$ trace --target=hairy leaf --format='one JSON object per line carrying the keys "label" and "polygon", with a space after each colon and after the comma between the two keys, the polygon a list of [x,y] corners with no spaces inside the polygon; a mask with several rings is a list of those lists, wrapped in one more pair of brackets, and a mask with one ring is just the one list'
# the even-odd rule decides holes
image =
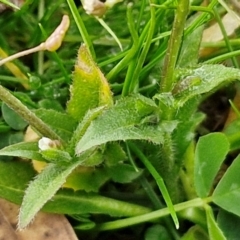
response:
{"label": "hairy leaf", "polygon": [[131,182],[140,176],[143,172],[141,169],[139,172],[134,171],[136,170],[131,165],[127,164],[118,164],[113,166],[112,166],[106,169],[108,174],[112,179],[114,182],[125,183],[129,183]]}
{"label": "hairy leaf", "polygon": [[64,113],[62,113],[52,109],[37,109],[35,112],[36,115],[43,121],[62,138],[62,139],[67,140],[71,137],[73,132],[75,128],[77,123],[75,121],[72,117]]}
{"label": "hairy leaf", "polygon": [[48,200],[52,198],[56,192],[64,183],[69,174],[84,160],[88,157],[88,152],[84,153],[77,161],[72,161],[69,165],[63,166],[58,165],[54,164],[50,164],[46,167],[40,173],[29,185],[24,196],[22,204],[20,211],[19,220],[19,228],[25,228],[29,224],[36,214]]}
{"label": "hairy leaf", "polygon": [[164,132],[168,130],[170,126],[166,123],[162,125],[154,124],[156,120],[156,114],[157,107],[154,102],[149,99],[143,97],[139,95],[136,96],[128,97],[121,99],[112,107],[104,111],[98,118],[93,121],[83,136],[77,144],[75,152],[78,154],[91,148],[111,141],[125,140],[132,139],[147,140],[156,143],[163,143],[163,138]]}
{"label": "hairy leaf", "polygon": [[203,65],[198,67],[194,69],[179,69],[177,74],[183,79],[179,81],[175,87],[175,96],[179,101],[179,105],[182,105],[190,99],[194,97],[205,93],[212,92],[216,90],[221,86],[237,79],[240,79],[240,70],[235,68],[226,67],[222,65],[214,65],[208,64],[210,65]]}
{"label": "hairy leaf", "polygon": [[43,209],[46,211],[55,212],[65,214],[67,213],[70,214],[98,213],[107,214],[111,216],[119,217],[128,216],[134,216],[143,214],[147,213],[151,211],[151,209],[146,207],[134,204],[121,201],[111,198],[106,197],[93,193],[87,193],[80,191],[75,192],[69,189],[61,190],[54,196],[53,201],[49,201]]}
{"label": "hairy leaf", "polygon": [[107,81],[93,60],[84,44],[79,48],[78,57],[76,64],[73,76],[73,81],[72,85],[70,89],[71,96],[69,101],[67,105],[67,111],[75,120],[80,121],[84,117],[88,110],[95,108],[99,106],[108,105],[106,106],[112,105],[112,95]]}
{"label": "hairy leaf", "polygon": [[[43,208],[44,211],[62,214],[76,214],[97,213],[106,214],[117,217],[123,217],[139,215],[147,213],[151,211],[151,209],[141,206],[134,204],[121,201],[106,197],[93,193],[88,193],[81,191],[76,191],[68,189],[62,189],[51,199],[53,200],[46,203]],[[36,174],[33,168],[29,162],[21,161],[0,161],[0,197],[1,197],[17,204],[21,204],[24,193],[24,190],[27,186],[29,182],[33,177]],[[35,195],[34,203],[37,198]]]}
{"label": "hairy leaf", "polygon": [[13,156],[25,158],[38,160],[39,161],[45,161],[41,154],[40,155],[39,150],[38,143],[34,142],[23,142],[15,144],[6,147],[0,150],[0,155],[5,156]]}
{"label": "hairy leaf", "polygon": [[17,204],[21,204],[22,198],[23,198],[24,190],[27,186],[29,182],[34,176],[36,173],[30,163],[26,161],[6,161],[2,160],[4,161],[0,161],[0,197],[8,200]]}

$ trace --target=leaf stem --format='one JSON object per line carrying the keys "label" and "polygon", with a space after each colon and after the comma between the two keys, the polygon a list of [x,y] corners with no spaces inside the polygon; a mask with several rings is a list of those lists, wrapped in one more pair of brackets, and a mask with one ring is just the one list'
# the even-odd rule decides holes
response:
{"label": "leaf stem", "polygon": [[[159,210],[139,216],[114,221],[110,222],[103,223],[96,226],[96,230],[102,231],[111,230],[130,226],[142,223],[155,220],[156,219],[164,217],[170,214],[169,210],[168,208],[164,208]],[[178,212],[185,209],[195,207],[202,207],[207,203],[213,201],[211,200],[213,199],[209,198],[204,199],[198,198],[185,202],[174,205],[175,210]]]}
{"label": "leaf stem", "polygon": [[162,178],[150,162],[147,158],[140,150],[136,145],[131,142],[128,143],[130,148],[138,157],[146,167],[156,181],[158,186],[167,205],[171,214],[173,220],[177,229],[179,228],[179,224],[174,208],[170,197],[168,191]]}
{"label": "leaf stem", "polygon": [[[218,11],[216,10],[216,6],[213,10],[217,21],[222,33],[222,34],[224,38],[225,43],[229,52],[232,52],[233,50],[232,46],[231,45],[226,31],[223,23],[220,16],[219,15]],[[239,65],[237,60],[235,56],[234,55],[231,59],[233,65],[237,68],[239,68]]]}
{"label": "leaf stem", "polygon": [[176,64],[182,41],[185,23],[188,14],[189,8],[189,0],[179,0],[173,25],[173,29],[170,37],[167,51],[164,63],[163,74],[163,78],[161,82],[160,83],[160,91],[163,92],[167,92],[171,91],[174,79],[173,80],[174,72],[174,71]]}
{"label": "leaf stem", "polygon": [[62,142],[64,141],[53,131],[39,118],[30,110],[24,105],[22,104],[20,100],[13,96],[10,92],[0,85],[0,99],[4,102],[12,109],[18,114],[41,134],[45,137],[48,137],[54,140],[59,140]]}

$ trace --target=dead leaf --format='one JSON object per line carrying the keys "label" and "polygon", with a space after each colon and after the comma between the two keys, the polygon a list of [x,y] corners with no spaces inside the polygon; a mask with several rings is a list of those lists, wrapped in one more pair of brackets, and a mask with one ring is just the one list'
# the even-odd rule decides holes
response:
{"label": "dead leaf", "polygon": [[19,206],[9,202],[3,199],[0,199],[0,239],[13,240],[57,240],[76,240],[78,239],[73,229],[68,221],[64,215],[54,214],[39,212],[32,223],[26,229],[22,230],[17,230],[17,221],[19,210]]}

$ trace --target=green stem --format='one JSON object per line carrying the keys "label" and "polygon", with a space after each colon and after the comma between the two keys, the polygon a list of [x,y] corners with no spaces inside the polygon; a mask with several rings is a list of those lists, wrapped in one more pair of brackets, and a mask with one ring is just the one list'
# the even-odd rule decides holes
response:
{"label": "green stem", "polygon": [[[39,75],[43,75],[44,71],[44,66],[43,68],[44,62],[44,53],[43,51],[39,51],[37,55],[37,71]],[[39,1],[38,10],[38,17],[39,23],[40,21],[44,15],[45,5],[45,0],[41,0]],[[41,24],[40,25],[41,27]]]}
{"label": "green stem", "polygon": [[138,157],[146,167],[151,174],[155,180],[157,184],[168,207],[173,220],[177,229],[179,228],[179,223],[170,197],[168,191],[162,178],[150,162],[147,158],[139,149],[136,145],[130,142],[128,144],[130,148]]}
{"label": "green stem", "polygon": [[238,50],[231,52],[229,54],[229,52],[225,54],[223,54],[221,55],[208,60],[204,61],[204,63],[209,64],[211,64],[221,62],[225,60],[233,57],[234,56],[239,56],[240,54],[240,50]]}
{"label": "green stem", "polygon": [[[97,230],[102,231],[111,230],[126,227],[150,221],[156,220],[156,219],[164,217],[170,214],[168,207],[163,209],[159,210],[139,216],[118,220],[97,225],[96,228]],[[203,207],[206,203],[211,202],[211,198],[202,199],[198,198],[192,200],[174,205],[175,211],[178,212],[185,209],[195,207]]]}
{"label": "green stem", "polygon": [[67,0],[67,2],[74,18],[77,26],[79,30],[85,44],[89,52],[94,60],[96,59],[95,52],[90,38],[84,24],[76,6],[73,0]]}
{"label": "green stem", "polygon": [[[128,4],[127,9],[127,20],[128,26],[131,36],[133,40],[133,44],[131,49],[130,49],[122,60],[106,75],[106,77],[110,83],[112,79],[126,66],[127,66],[136,53],[139,47],[139,43],[138,36],[134,23],[132,12],[132,8],[133,6],[132,4]],[[124,90],[126,87],[126,83],[123,84],[125,85]],[[124,95],[125,95],[125,93],[121,93]]]}
{"label": "green stem", "polygon": [[31,111],[24,105],[6,89],[0,85],[0,99],[4,102],[12,109],[18,114],[26,121],[32,126],[41,134],[45,137],[49,137],[51,139],[57,139],[63,142],[63,140],[53,131],[39,118]]}
{"label": "green stem", "polygon": [[[163,204],[160,200],[152,187],[148,181],[145,176],[141,175],[139,179],[141,184],[143,188],[147,194],[152,203],[155,208],[155,209],[159,209],[163,208],[164,205]],[[180,238],[177,232],[169,218],[164,218],[163,220],[174,238],[176,240],[180,239]],[[136,172],[139,172],[139,170],[137,166],[132,157],[128,144],[126,142],[126,146],[128,157],[128,158],[130,162],[134,168]]]}
{"label": "green stem", "polygon": [[170,37],[167,51],[164,63],[163,74],[163,78],[161,82],[160,83],[160,91],[163,92],[167,92],[171,91],[174,79],[173,80],[174,75],[174,71],[176,64],[181,45],[185,24],[189,9],[189,0],[179,0],[173,25],[173,29]]}
{"label": "green stem", "polygon": [[[232,46],[231,45],[228,37],[224,26],[220,16],[219,15],[219,14],[215,7],[213,10],[215,14],[215,16],[221,30],[225,42],[229,52],[232,52],[233,50]],[[231,59],[231,60],[233,64],[236,68],[239,68],[239,65],[237,60],[236,57],[233,56]]]}
{"label": "green stem", "polygon": [[[137,60],[137,64],[134,70],[134,72],[131,78],[130,86],[129,87],[128,92],[133,92],[135,88],[138,83],[140,72],[144,63],[148,52],[151,45],[151,43],[154,33],[156,22],[155,9],[154,7],[150,5],[151,8],[150,9],[151,13],[150,26],[148,31],[146,35],[147,36],[145,44],[143,46],[142,52]],[[125,80],[128,81],[128,79]]]}
{"label": "green stem", "polygon": [[122,45],[120,41],[116,35],[109,26],[105,23],[103,19],[101,18],[96,17],[96,18],[98,21],[107,31],[113,38],[117,43],[119,47],[121,50],[122,52],[123,50],[123,49]]}
{"label": "green stem", "polygon": [[[220,41],[216,42],[203,42],[202,41],[201,46],[207,48],[209,47],[214,48],[226,47],[226,42],[224,41]],[[232,39],[230,40],[229,41],[230,45],[233,46],[239,46],[240,44],[240,39]]]}

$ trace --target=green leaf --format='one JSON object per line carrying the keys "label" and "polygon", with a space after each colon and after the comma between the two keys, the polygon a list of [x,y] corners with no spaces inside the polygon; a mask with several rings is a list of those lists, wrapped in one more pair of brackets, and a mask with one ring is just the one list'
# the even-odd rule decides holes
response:
{"label": "green leaf", "polygon": [[[43,208],[44,211],[62,214],[74,214],[96,213],[107,214],[111,216],[119,217],[123,217],[134,216],[143,214],[147,213],[151,211],[151,209],[145,207],[130,203],[125,202],[102,196],[97,194],[89,193],[67,189],[63,189],[58,192]],[[8,200],[17,204],[21,204],[24,193],[24,189],[28,186],[29,182],[34,176],[36,174],[32,166],[29,162],[23,161],[0,161],[0,197],[4,198]],[[32,196],[36,200],[37,197]],[[90,186],[91,182],[88,183]],[[43,193],[45,191],[41,190]]]}
{"label": "green leaf", "polygon": [[240,119],[235,119],[237,120],[232,121],[223,131],[226,135],[229,141],[231,146],[230,149],[232,151],[240,148]]}
{"label": "green leaf", "polygon": [[102,187],[110,178],[107,173],[105,168],[98,168],[84,167],[80,166],[74,170],[68,177],[66,182],[63,186],[69,188],[76,190],[83,190],[87,192],[98,192],[100,187]]}
{"label": "green leaf", "polygon": [[197,107],[199,102],[198,99],[193,99],[177,110],[175,117],[178,121],[179,122],[178,126],[175,130],[172,135],[173,137],[173,142],[178,146],[175,150],[175,154],[176,162],[178,165],[182,165],[182,160],[185,153],[189,145],[195,137],[196,131],[197,126],[202,122],[204,118],[204,114],[200,112],[196,112]]}
{"label": "green leaf", "polygon": [[221,209],[220,210],[217,216],[217,222],[219,226],[223,232],[226,237],[227,240],[235,240],[239,238],[240,221],[240,217],[228,212]]}
{"label": "green leaf", "polygon": [[127,158],[126,154],[122,148],[119,143],[115,142],[111,142],[107,144],[106,143],[104,154],[104,162],[107,166],[111,166],[116,164],[127,159]]}
{"label": "green leaf", "polygon": [[207,135],[200,138],[198,142],[196,147],[195,158],[194,181],[196,189],[198,196],[203,198],[208,196],[210,192],[215,176],[216,177],[217,173],[229,150],[229,143],[225,135],[221,133],[212,133]]}
{"label": "green leaf", "polygon": [[146,140],[151,141],[155,143],[163,143],[164,126],[166,130],[169,126],[157,125],[150,125],[151,118],[147,118],[150,116],[154,117],[155,112],[157,108],[154,102],[149,99],[143,97],[138,95],[134,97],[128,97],[120,99],[114,106],[104,111],[98,118],[93,121],[83,136],[78,143],[75,150],[76,154],[79,154],[84,151],[93,147],[112,141],[124,140],[133,139]]}
{"label": "green leaf", "polygon": [[237,79],[240,79],[240,70],[235,68],[226,67],[222,65],[214,65],[208,64],[210,65],[202,65],[197,68],[193,69],[178,69],[176,75],[181,76],[181,80],[177,83],[178,87],[177,93],[175,93],[175,97],[179,100],[179,105],[182,105],[192,98],[205,93],[212,92],[216,90],[220,87],[229,83]]}
{"label": "green leaf", "polygon": [[152,226],[147,229],[145,233],[144,240],[167,240],[171,239],[171,235],[170,237],[169,233],[165,227],[159,224],[156,224]]}
{"label": "green leaf", "polygon": [[72,159],[72,158],[68,152],[64,151],[55,148],[52,148],[48,149],[40,151],[40,153],[46,161],[47,162],[48,162],[59,164],[63,164],[61,165],[68,164]]}
{"label": "green leaf", "polygon": [[99,107],[99,106],[108,105],[106,106],[112,105],[112,95],[107,81],[93,60],[88,51],[85,45],[82,45],[79,50],[78,57],[73,75],[73,81],[72,85],[70,89],[71,96],[69,101],[67,105],[67,111],[75,120],[80,121],[84,117],[88,110]]}
{"label": "green leaf", "polygon": [[125,164],[119,164],[112,166],[108,168],[107,169],[108,174],[112,179],[114,182],[123,183],[129,183],[131,182],[140,176],[143,172],[143,171],[136,172],[132,165]]}
{"label": "green leaf", "polygon": [[20,211],[19,220],[19,228],[25,228],[29,224],[36,214],[42,207],[45,203],[53,197],[56,192],[64,183],[69,174],[84,160],[88,157],[88,151],[84,154],[80,156],[77,161],[73,161],[66,166],[62,166],[54,164],[50,164],[41,171],[34,180],[29,185],[24,196],[22,204]]}
{"label": "green leaf", "polygon": [[208,229],[208,233],[209,233],[210,240],[227,240],[224,235],[223,233],[217,224],[214,218],[212,208],[210,206],[206,205],[205,207],[207,220]]}
{"label": "green leaf", "polygon": [[93,193],[87,193],[80,191],[75,192],[75,191],[68,189],[63,189],[58,192],[51,201],[46,204],[43,209],[44,211],[53,212],[61,214],[84,214],[88,213],[99,214],[99,213],[117,217],[135,216],[151,212],[149,208],[131,203],[125,202],[111,198],[106,197]]}
{"label": "green leaf", "polygon": [[235,159],[222,178],[213,193],[212,198],[213,202],[224,209],[237,215],[240,216],[239,200],[240,198],[240,183],[239,179],[240,159],[240,155],[237,155],[239,156]]}
{"label": "green leaf", "polygon": [[16,130],[22,130],[29,124],[25,121],[16,113],[4,103],[2,103],[2,108],[1,106],[2,112],[2,114],[4,119],[8,125],[12,128]]}
{"label": "green leaf", "polygon": [[55,110],[49,109],[36,109],[38,110],[34,111],[37,117],[38,117],[45,123],[55,132],[59,135],[62,139],[67,140],[71,137],[73,132],[75,128],[77,123],[76,122],[72,117],[67,114],[59,112]]}
{"label": "green leaf", "polygon": [[36,173],[30,163],[26,161],[0,161],[0,197],[3,198],[20,205],[23,197],[24,191],[24,190],[27,186],[29,182],[34,176]]}
{"label": "green leaf", "polygon": [[13,156],[25,158],[32,159],[40,161],[45,161],[41,154],[39,152],[38,143],[34,142],[23,142],[8,146],[0,150],[0,155],[3,156]]}
{"label": "green leaf", "polygon": [[184,236],[180,239],[183,240],[209,240],[208,234],[204,231],[204,229],[197,225],[196,225],[192,227],[183,235]]}
{"label": "green leaf", "polygon": [[51,99],[43,99],[39,101],[38,104],[39,109],[43,108],[44,109],[50,109],[60,112],[64,111],[64,110],[59,101]]}
{"label": "green leaf", "polygon": [[178,66],[181,67],[191,67],[196,65],[198,61],[199,53],[199,49],[202,38],[202,34],[204,27],[204,25],[202,25],[194,30],[192,33],[187,35],[183,41],[181,49],[178,60]]}
{"label": "green leaf", "polygon": [[82,137],[93,120],[99,116],[102,112],[104,109],[104,107],[102,106],[97,108],[87,111],[87,112],[83,119],[78,125],[76,129],[73,134],[68,147],[68,151],[71,152],[72,152],[75,147],[77,143]]}

